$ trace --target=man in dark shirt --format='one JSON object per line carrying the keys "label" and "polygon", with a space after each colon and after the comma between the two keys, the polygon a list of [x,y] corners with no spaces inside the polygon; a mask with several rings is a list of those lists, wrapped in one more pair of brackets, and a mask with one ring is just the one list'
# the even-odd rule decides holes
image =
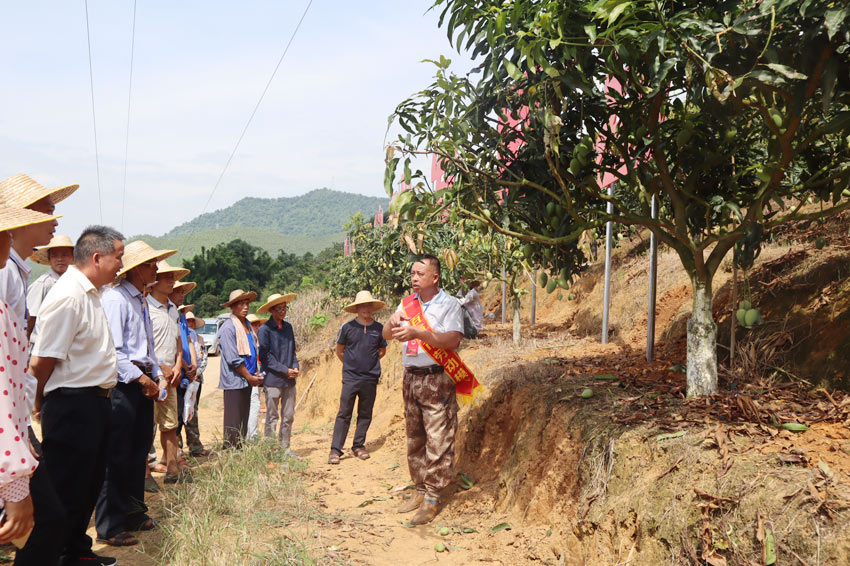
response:
{"label": "man in dark shirt", "polygon": [[260,365],[265,375],[264,385],[267,410],[264,435],[270,438],[274,433],[276,424],[280,421],[278,434],[283,456],[295,459],[297,455],[290,447],[291,432],[296,402],[296,390],[295,383],[300,371],[295,351],[295,340],[292,326],[284,320],[287,312],[287,304],[297,296],[293,293],[280,295],[276,293],[270,296],[267,302],[257,309],[257,314],[271,313],[272,317],[260,329],[258,333]]}
{"label": "man in dark shirt", "polygon": [[382,335],[383,325],[373,319],[373,313],[386,307],[384,302],[373,299],[369,291],[362,291],[357,294],[354,302],[343,309],[347,312],[356,313],[357,317],[342,326],[337,337],[336,355],[343,363],[342,375],[343,381],[339,411],[335,421],[329,464],[339,464],[354,408],[357,399],[357,423],[352,448],[353,455],[362,460],[369,459],[369,454],[365,448],[366,434],[371,422],[377,386],[381,373],[380,359],[386,354],[387,342]]}

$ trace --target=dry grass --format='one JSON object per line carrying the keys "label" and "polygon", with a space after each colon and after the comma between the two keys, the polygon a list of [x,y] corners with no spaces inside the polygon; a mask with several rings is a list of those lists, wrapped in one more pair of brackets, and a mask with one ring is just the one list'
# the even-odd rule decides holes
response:
{"label": "dry grass", "polygon": [[[305,344],[318,329],[327,325],[327,321],[333,318],[336,310],[331,306],[329,293],[326,289],[319,287],[314,287],[304,291],[300,291],[296,299],[290,303],[286,319],[292,324],[297,344]],[[325,324],[316,324],[324,316]]]}
{"label": "dry grass", "polygon": [[299,521],[315,519],[317,514],[303,488],[294,463],[287,461],[282,462],[275,456],[279,447],[276,442],[248,444],[241,450],[221,449],[212,463],[197,470],[194,482],[166,492],[163,501],[162,545],[159,554],[159,563],[172,566],[199,566],[227,564],[283,564],[302,565],[315,564],[305,545],[293,536],[288,526]]}

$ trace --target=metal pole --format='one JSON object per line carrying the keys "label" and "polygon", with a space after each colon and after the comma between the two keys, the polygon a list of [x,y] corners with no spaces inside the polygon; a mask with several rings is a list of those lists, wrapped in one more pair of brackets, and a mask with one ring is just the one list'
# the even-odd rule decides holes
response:
{"label": "metal pole", "polygon": [[[646,361],[654,361],[654,349],[656,304],[657,272],[657,239],[655,233],[651,233],[650,242],[649,292],[648,319],[646,354]],[[651,201],[651,215],[654,220],[658,215],[658,206],[656,197],[654,194]]]}
{"label": "metal pole", "polygon": [[[613,221],[606,222],[606,239],[604,285],[604,296],[601,343],[606,345],[608,342],[610,282]],[[606,210],[609,215],[613,215],[613,203],[609,201],[607,204]],[[614,192],[614,187],[613,183],[608,188],[608,196],[613,198]]]}
{"label": "metal pole", "polygon": [[501,271],[501,275],[502,279],[501,288],[502,293],[501,302],[501,322],[503,325],[506,321],[506,284],[504,280],[506,276],[505,264],[503,264]]}
{"label": "metal pole", "polygon": [[537,271],[536,267],[533,272],[531,291],[531,326],[535,326],[536,310],[536,293]]}

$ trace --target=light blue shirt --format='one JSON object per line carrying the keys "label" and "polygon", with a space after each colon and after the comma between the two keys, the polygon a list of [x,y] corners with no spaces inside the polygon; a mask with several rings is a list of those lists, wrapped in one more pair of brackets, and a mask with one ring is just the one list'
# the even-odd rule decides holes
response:
{"label": "light blue shirt", "polygon": [[237,371],[240,366],[244,365],[252,375],[256,373],[257,363],[256,349],[251,333],[246,330],[251,352],[251,356],[239,356],[237,346],[236,329],[231,319],[227,319],[220,327],[217,335],[220,352],[220,372],[219,389],[226,390],[234,390],[249,387],[248,382]]}
{"label": "light blue shirt", "polygon": [[152,367],[152,377],[157,378],[163,375],[156,361],[151,321],[144,296],[135,286],[125,279],[118,286],[103,291],[101,302],[112,332],[118,360],[118,380],[122,383],[130,383],[138,379],[143,373],[133,362]]}

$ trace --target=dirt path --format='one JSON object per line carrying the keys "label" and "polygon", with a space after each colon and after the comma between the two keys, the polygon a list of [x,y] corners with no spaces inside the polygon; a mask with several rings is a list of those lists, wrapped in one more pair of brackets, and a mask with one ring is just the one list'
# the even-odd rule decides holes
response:
{"label": "dirt path", "polygon": [[[405,526],[411,515],[401,515],[395,510],[412,491],[405,489],[410,483],[405,457],[403,433],[399,423],[385,435],[368,442],[367,447],[372,457],[364,462],[347,454],[338,465],[327,465],[331,429],[300,433],[293,439],[293,447],[311,462],[306,475],[306,484],[324,512],[337,518],[325,527],[322,536],[329,544],[322,548],[314,548],[313,556],[320,560],[324,554],[329,560],[338,556],[357,564],[383,565],[440,563],[445,564],[525,564],[538,557],[533,538],[538,543],[546,538],[546,529],[540,527],[531,529],[514,526],[510,529],[491,532],[492,527],[508,521],[507,517],[499,515],[472,503],[476,496],[476,488],[458,492],[448,499],[446,507],[430,526]],[[448,550],[440,553],[434,549],[437,544],[444,544]],[[445,526],[450,533],[444,536],[439,533]]]}
{"label": "dirt path", "polygon": [[[546,539],[546,530],[542,528],[525,529],[518,526],[492,533],[489,528],[509,520],[474,503],[477,487],[450,496],[446,508],[431,525],[410,527],[403,524],[411,515],[399,515],[395,510],[412,491],[403,489],[410,484],[405,457],[403,421],[394,413],[385,427],[377,428],[366,445],[373,457],[363,462],[346,454],[338,466],[327,465],[332,423],[308,425],[296,420],[292,446],[308,464],[303,474],[305,485],[325,519],[289,526],[297,535],[303,537],[312,557],[320,564],[342,561],[358,564],[383,565],[440,563],[447,564],[524,564],[534,560],[536,543]],[[215,358],[206,372],[199,413],[202,440],[210,447],[220,439],[223,405],[221,392],[217,388],[219,358]],[[135,547],[117,548],[94,543],[94,552],[117,557],[123,566],[150,566],[158,564],[153,557],[161,536],[157,530],[138,534],[141,544]],[[163,520],[159,494],[148,494],[147,501],[154,519]],[[401,408],[400,392],[395,407],[383,407],[386,412],[397,413]],[[162,483],[163,475],[154,473],[162,489],[172,489]],[[440,542],[448,549],[440,554],[434,548]],[[442,526],[451,529],[448,536],[440,536]],[[96,535],[92,522],[88,534],[94,539]],[[262,413],[260,424],[261,432],[264,417]]]}

